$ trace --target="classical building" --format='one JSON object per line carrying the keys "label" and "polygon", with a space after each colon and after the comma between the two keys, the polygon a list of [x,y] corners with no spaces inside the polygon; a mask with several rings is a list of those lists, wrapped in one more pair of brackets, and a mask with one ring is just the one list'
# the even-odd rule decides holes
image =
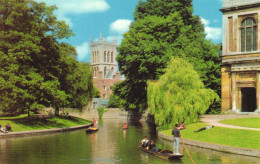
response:
{"label": "classical building", "polygon": [[221,105],[222,111],[231,110],[235,112],[260,112],[260,42],[260,0],[223,0],[223,8],[219,10],[223,13],[223,29],[222,64],[222,85],[221,92],[222,96],[221,101]]}
{"label": "classical building", "polygon": [[105,39],[103,41],[102,34],[101,32],[99,41],[95,42],[94,42],[92,36],[91,39],[91,43],[90,48],[91,56],[90,61],[91,59],[91,65],[93,72],[94,81],[94,85],[100,90],[100,94],[101,98],[109,98],[112,93],[111,87],[117,82],[120,81],[124,80],[124,77],[120,75],[119,71],[118,70],[118,65],[116,61],[117,50],[116,49],[117,45],[117,41],[115,36],[114,41],[110,42]]}

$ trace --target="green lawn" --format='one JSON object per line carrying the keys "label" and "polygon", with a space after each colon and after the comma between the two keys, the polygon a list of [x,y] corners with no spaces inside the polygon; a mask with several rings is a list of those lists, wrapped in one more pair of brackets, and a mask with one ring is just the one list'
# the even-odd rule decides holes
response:
{"label": "green lawn", "polygon": [[[260,131],[247,130],[233,129],[220,127],[216,127],[196,133],[194,131],[199,129],[205,126],[207,126],[207,124],[201,123],[197,123],[193,124],[187,125],[185,130],[180,130],[182,138],[188,139],[205,142],[213,143],[217,144],[230,146],[243,148],[260,149]],[[167,135],[171,135],[172,128],[168,130],[162,130],[161,132]]]}
{"label": "green lawn", "polygon": [[259,128],[260,128],[260,117],[253,117],[249,118],[244,118],[230,119],[218,121],[221,123],[231,125],[244,127]]}
{"label": "green lawn", "polygon": [[74,118],[68,119],[64,117],[57,117],[47,118],[46,121],[41,120],[36,117],[37,118],[33,118],[29,119],[27,116],[26,118],[18,119],[13,120],[15,119],[0,120],[0,125],[4,126],[8,123],[10,124],[13,130],[13,132],[26,131],[39,130],[57,128],[70,127],[74,126],[87,124],[91,123],[91,121],[73,117]]}

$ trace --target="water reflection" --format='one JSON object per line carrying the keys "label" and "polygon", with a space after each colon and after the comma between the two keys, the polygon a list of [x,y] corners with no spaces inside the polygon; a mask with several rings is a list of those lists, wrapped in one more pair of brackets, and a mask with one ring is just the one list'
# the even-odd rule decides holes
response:
{"label": "water reflection", "polygon": [[[140,150],[139,147],[140,140],[145,136],[147,136],[151,139],[155,140],[157,146],[163,149],[172,149],[173,143],[163,140],[159,140],[156,135],[154,125],[141,122],[128,122],[128,129],[123,131],[122,126],[125,120],[119,120],[109,119],[98,122],[99,131],[95,133],[86,134],[85,129],[76,131],[62,133],[48,134],[39,136],[4,139],[0,139],[0,164],[24,163],[28,164],[33,163],[41,164],[42,163],[55,164],[59,163],[66,164],[74,163],[95,164],[110,163],[115,164],[119,163],[125,164],[168,163],[191,163],[191,160],[184,150],[182,145],[180,145],[181,151],[185,156],[180,160],[171,161],[162,159],[146,153]],[[234,163],[260,163],[260,159],[258,158],[223,153],[211,150],[186,145],[195,163],[205,164]]]}

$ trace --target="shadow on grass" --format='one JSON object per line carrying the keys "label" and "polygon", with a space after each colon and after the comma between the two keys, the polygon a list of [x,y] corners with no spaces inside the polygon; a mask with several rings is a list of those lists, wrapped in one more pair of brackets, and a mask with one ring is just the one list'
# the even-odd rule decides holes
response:
{"label": "shadow on grass", "polygon": [[51,117],[53,118],[44,118],[46,119],[38,118],[27,118],[14,120],[12,121],[18,125],[24,126],[28,126],[33,129],[45,129],[56,128],[69,127],[71,123],[79,124],[83,122],[76,118],[54,117]]}

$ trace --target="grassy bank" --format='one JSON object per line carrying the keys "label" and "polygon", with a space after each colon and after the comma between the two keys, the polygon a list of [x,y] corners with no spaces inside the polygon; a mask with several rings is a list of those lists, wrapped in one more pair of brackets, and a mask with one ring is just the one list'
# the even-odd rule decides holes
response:
{"label": "grassy bank", "polygon": [[[197,124],[193,124],[187,125],[185,130],[181,130],[181,134],[182,138],[199,141],[212,143],[217,144],[230,146],[243,148],[258,149],[260,150],[260,131],[246,130],[234,129],[219,127],[214,127],[214,128],[196,133],[194,131],[206,126],[207,126],[207,124],[201,123],[195,123]],[[161,131],[162,133],[167,135],[171,135],[172,128],[167,130],[163,130]]]}
{"label": "grassy bank", "polygon": [[244,127],[259,128],[260,128],[260,117],[254,117],[250,118],[244,118],[230,119],[218,121],[221,123],[231,125]]}
{"label": "grassy bank", "polygon": [[0,125],[4,126],[8,123],[10,124],[13,130],[13,132],[26,131],[38,130],[49,129],[57,128],[70,127],[74,126],[83,125],[91,123],[91,121],[73,117],[73,118],[68,119],[64,117],[54,117],[43,119],[41,119],[37,117],[31,117],[18,116],[19,119],[17,119],[17,117],[10,118],[5,118],[5,120],[0,120]]}

